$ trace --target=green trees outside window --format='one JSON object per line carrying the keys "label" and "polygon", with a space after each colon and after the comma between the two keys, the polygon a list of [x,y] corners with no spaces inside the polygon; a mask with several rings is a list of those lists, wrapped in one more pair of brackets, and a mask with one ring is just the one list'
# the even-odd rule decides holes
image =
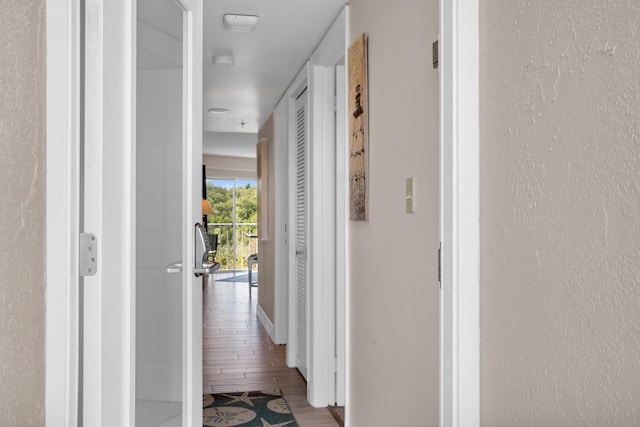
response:
{"label": "green trees outside window", "polygon": [[241,270],[247,268],[246,257],[251,254],[257,252],[257,239],[249,236],[257,234],[257,189],[255,180],[225,179],[212,179],[207,181],[207,197],[213,208],[214,213],[208,216],[209,233],[218,234],[218,244],[216,256],[216,261],[220,262],[222,270]]}

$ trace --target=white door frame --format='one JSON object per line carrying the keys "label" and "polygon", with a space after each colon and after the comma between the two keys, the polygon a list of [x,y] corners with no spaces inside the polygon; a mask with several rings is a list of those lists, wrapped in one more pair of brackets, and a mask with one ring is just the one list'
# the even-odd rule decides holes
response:
{"label": "white door frame", "polygon": [[[311,57],[309,63],[310,145],[310,176],[310,225],[309,250],[310,272],[310,327],[309,378],[307,398],[311,405],[320,407],[335,404],[337,395],[345,392],[337,393],[337,379],[346,377],[344,364],[337,350],[344,350],[344,346],[337,346],[338,337],[345,339],[336,331],[346,329],[346,324],[339,324],[337,320],[346,321],[345,313],[338,313],[338,307],[344,308],[345,294],[338,294],[339,290],[345,291],[347,282],[346,269],[338,263],[337,256],[340,252],[346,253],[347,236],[338,232],[338,223],[347,224],[348,218],[344,206],[339,203],[346,198],[347,185],[337,185],[338,174],[344,165],[336,162],[336,153],[344,151],[345,139],[336,136],[336,111],[337,107],[336,86],[336,66],[345,60],[347,51],[349,7],[347,5],[336,19]],[[346,102],[346,96],[340,100]]]}
{"label": "white door frame", "polygon": [[478,426],[480,421],[480,382],[479,265],[479,48],[479,0],[440,0],[440,96],[441,210],[442,274],[441,311],[441,357],[440,426],[470,427]]}
{"label": "white door frame", "polygon": [[[95,212],[86,212],[85,229],[97,233],[99,241],[98,275],[85,278],[85,297],[98,302],[101,308],[91,313],[86,328],[98,328],[88,354],[85,349],[84,391],[92,396],[84,401],[85,425],[110,425],[133,426],[135,422],[135,289],[132,285],[135,281],[135,194],[133,177],[135,157],[135,126],[133,122],[135,70],[134,66],[135,2],[123,0],[94,1],[86,2],[87,22],[86,44],[101,45],[91,52],[98,58],[87,58],[90,67],[104,55],[121,59],[94,68],[101,85],[87,87],[89,103],[104,99],[105,111],[84,117],[89,156],[84,168],[93,169],[89,174],[102,174],[101,180],[109,183],[100,195],[108,207],[111,221],[103,231],[100,203]],[[78,273],[79,191],[80,68],[80,0],[47,0],[47,313],[46,372],[46,421],[48,426],[77,426],[79,400],[78,331]],[[201,159],[201,79],[196,77],[202,72],[201,39],[191,37],[191,49],[186,54],[195,61],[188,87],[190,125],[187,130],[195,148],[187,153],[192,163]],[[185,365],[185,401],[192,405],[183,412],[184,425],[196,426],[202,423],[201,351],[196,351],[194,359]],[[188,286],[187,313],[201,321],[201,294],[198,288]],[[188,324],[184,339],[201,349],[201,333],[193,322]],[[180,4],[202,17],[202,0],[179,0]],[[200,217],[198,200],[185,209],[190,216]],[[202,29],[202,20],[193,20],[190,13],[187,19],[198,35]],[[198,194],[201,183],[195,177],[191,185]],[[193,259],[193,245],[187,245],[187,259]],[[102,140],[109,143],[109,150],[102,150]],[[102,169],[102,163],[117,167]]]}
{"label": "white door frame", "polygon": [[183,152],[183,175],[192,182],[185,182],[186,196],[183,213],[184,222],[183,241],[184,254],[183,263],[183,305],[182,310],[183,386],[183,426],[198,427],[202,425],[203,416],[202,399],[203,388],[202,335],[202,293],[201,278],[195,278],[193,272],[195,254],[194,225],[202,221],[201,193],[202,183],[202,169],[203,107],[202,95],[203,91],[203,0],[175,0],[185,12],[183,24],[183,46],[184,62],[186,68],[183,97],[186,107],[184,113],[183,126],[184,138],[188,142],[186,152]]}
{"label": "white door frame", "polygon": [[135,40],[135,2],[124,0],[87,0],[85,4],[85,74],[84,103],[84,230],[97,236],[97,274],[84,277],[83,364],[83,414],[84,426],[128,425],[134,421],[135,384],[131,379],[135,365],[134,322],[135,290],[135,191],[132,187],[135,159],[135,127],[131,120],[135,106],[131,93],[135,83],[134,52],[132,44]]}
{"label": "white door frame", "polygon": [[[340,406],[345,406],[347,397],[347,374],[346,369],[348,334],[347,314],[348,300],[349,254],[348,245],[349,240],[348,181],[348,165],[349,153],[348,149],[347,98],[347,70],[345,65],[336,65],[336,149],[335,181],[336,237],[335,267],[336,271],[336,319],[335,323],[336,335],[336,361],[335,366],[336,370],[335,403]],[[345,64],[348,58],[345,53]],[[345,51],[347,41],[345,36]]]}
{"label": "white door frame", "polygon": [[46,0],[47,73],[46,81],[47,99],[47,218],[46,351],[46,426],[76,427],[78,410],[78,328],[79,286],[78,263],[79,203],[78,174],[79,170],[80,92],[79,64],[80,58],[80,12],[78,2],[73,0]]}
{"label": "white door frame", "polygon": [[[298,96],[306,89],[308,97],[308,126],[309,130],[307,151],[308,203],[307,271],[309,283],[307,313],[308,322],[307,329],[307,399],[312,406],[321,407],[335,403],[335,375],[331,371],[331,360],[335,354],[335,289],[332,285],[335,281],[335,164],[334,128],[333,117],[334,69],[330,67],[314,66],[309,63],[300,73],[288,91],[289,119],[289,195],[295,195],[296,135],[295,107]],[[296,332],[296,284],[295,255],[289,253],[289,303],[289,330],[287,346],[287,366],[296,367],[297,340]],[[289,203],[289,224],[295,224],[295,203]],[[291,240],[295,239],[295,232],[290,230]],[[295,246],[292,242],[290,246],[291,252]]]}
{"label": "white door frame", "polygon": [[[441,313],[442,317],[441,426],[479,426],[479,222],[478,155],[479,151],[478,108],[479,71],[478,64],[478,0],[440,0],[441,139],[442,167],[442,271],[443,287]],[[77,389],[78,372],[77,359],[77,261],[78,181],[79,77],[78,73],[79,43],[79,10],[77,0],[47,0],[47,275],[46,420],[48,426],[75,426],[78,400]]]}
{"label": "white door frame", "polygon": [[[344,202],[347,192],[347,185],[338,185],[337,174],[344,177],[344,164],[336,163],[336,152],[345,151],[346,138],[336,138],[335,100],[336,90],[336,67],[346,56],[348,24],[348,7],[344,8],[312,55],[308,63],[298,75],[284,97],[289,107],[289,196],[295,194],[295,185],[293,181],[295,161],[295,100],[304,88],[308,89],[309,109],[309,147],[308,151],[309,203],[308,273],[309,277],[309,304],[307,308],[309,317],[308,380],[307,399],[312,406],[321,407],[336,403],[338,396],[344,404],[346,383],[346,345],[336,345],[336,339],[345,340],[345,335],[337,332],[346,330],[346,312],[338,313],[339,308],[346,310],[347,267],[335,259],[339,253],[346,254],[347,236],[337,230],[344,230],[347,220]],[[297,344],[295,334],[295,299],[289,298],[289,336],[287,348],[287,364],[294,367]],[[293,258],[289,253],[289,295],[295,295],[295,274]],[[293,224],[295,204],[289,203],[289,224]],[[346,96],[340,100],[346,102]]]}
{"label": "white door frame", "polygon": [[335,122],[333,109],[335,89],[335,68],[316,65],[310,65],[309,94],[309,200],[309,226],[308,253],[310,290],[309,319],[309,352],[307,397],[310,404],[319,407],[335,404],[335,374],[332,370],[332,360],[335,356],[336,282],[335,255],[336,251],[335,168]]}

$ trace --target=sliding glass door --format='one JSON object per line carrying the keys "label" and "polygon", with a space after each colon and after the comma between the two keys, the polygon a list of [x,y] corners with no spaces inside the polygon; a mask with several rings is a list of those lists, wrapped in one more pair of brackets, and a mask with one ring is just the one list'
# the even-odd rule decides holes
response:
{"label": "sliding glass door", "polygon": [[207,197],[213,208],[214,213],[208,216],[209,233],[217,234],[218,243],[215,256],[215,260],[221,264],[221,270],[233,271],[246,270],[247,266],[247,258],[250,254],[257,253],[257,195],[256,180],[246,179],[207,179]]}

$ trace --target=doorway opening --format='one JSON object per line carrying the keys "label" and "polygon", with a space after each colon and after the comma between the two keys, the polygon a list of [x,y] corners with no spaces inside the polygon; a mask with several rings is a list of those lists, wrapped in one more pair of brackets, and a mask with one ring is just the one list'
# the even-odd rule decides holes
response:
{"label": "doorway opening", "polygon": [[255,179],[207,179],[206,184],[207,198],[213,209],[213,214],[209,214],[207,220],[209,233],[217,235],[217,242],[216,261],[221,263],[221,271],[230,271],[235,272],[247,269],[247,257],[258,252],[257,236],[257,183]]}

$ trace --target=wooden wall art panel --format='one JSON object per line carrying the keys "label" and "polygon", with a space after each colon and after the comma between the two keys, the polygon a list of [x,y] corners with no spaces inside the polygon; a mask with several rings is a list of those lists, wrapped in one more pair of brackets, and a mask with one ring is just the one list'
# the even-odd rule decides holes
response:
{"label": "wooden wall art panel", "polygon": [[349,136],[349,145],[350,157],[349,161],[350,215],[350,220],[368,220],[368,95],[367,72],[367,44],[366,35],[364,34],[348,48],[348,86]]}

